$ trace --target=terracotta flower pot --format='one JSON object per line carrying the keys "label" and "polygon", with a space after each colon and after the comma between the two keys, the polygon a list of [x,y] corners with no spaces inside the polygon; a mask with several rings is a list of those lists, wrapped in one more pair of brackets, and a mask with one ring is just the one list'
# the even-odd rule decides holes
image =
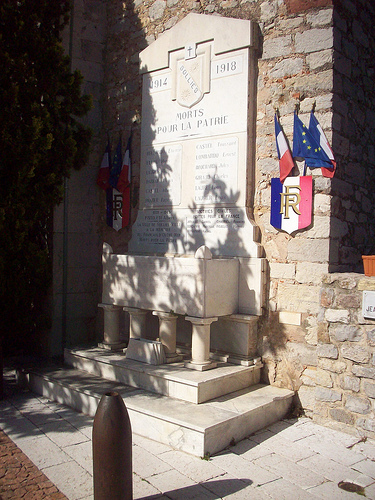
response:
{"label": "terracotta flower pot", "polygon": [[364,268],[364,274],[367,276],[375,276],[375,255],[371,255],[369,256],[362,256]]}

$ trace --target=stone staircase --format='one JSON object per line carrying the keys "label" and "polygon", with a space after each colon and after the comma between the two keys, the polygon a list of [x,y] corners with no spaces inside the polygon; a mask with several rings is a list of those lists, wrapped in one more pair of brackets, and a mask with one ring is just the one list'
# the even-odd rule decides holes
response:
{"label": "stone staircase", "polygon": [[124,355],[94,348],[65,350],[65,367],[30,368],[26,375],[30,390],[89,415],[94,416],[101,397],[105,392],[118,391],[123,398],[131,419],[132,429],[135,433],[197,456],[211,455],[282,418],[287,414],[292,402],[293,392],[285,389],[259,384],[260,363],[249,367],[220,363],[216,369],[204,372],[185,369],[182,363],[155,366],[126,359]]}

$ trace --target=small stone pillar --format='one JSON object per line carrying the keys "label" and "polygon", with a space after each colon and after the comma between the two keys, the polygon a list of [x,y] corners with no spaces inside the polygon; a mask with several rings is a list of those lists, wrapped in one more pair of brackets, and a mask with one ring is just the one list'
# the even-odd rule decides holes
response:
{"label": "small stone pillar", "polygon": [[120,333],[119,329],[120,313],[123,307],[112,304],[104,304],[102,303],[97,305],[104,310],[104,341],[98,344],[98,347],[113,351],[121,350],[125,347],[126,343],[120,340]]}
{"label": "small stone pillar", "polygon": [[129,339],[136,339],[145,338],[146,316],[148,311],[143,309],[131,307],[123,307],[123,310],[129,312],[130,318]]}
{"label": "small stone pillar", "polygon": [[166,358],[166,363],[171,363],[175,362],[182,361],[182,356],[176,353],[176,331],[177,315],[173,313],[163,312],[157,311],[153,311],[153,315],[157,316],[159,319],[159,339],[163,346],[165,352]]}
{"label": "small stone pillar", "polygon": [[217,363],[210,360],[210,327],[213,322],[219,319],[216,317],[207,318],[189,317],[184,318],[192,323],[192,360],[185,363],[185,367],[201,371],[211,369],[216,367]]}

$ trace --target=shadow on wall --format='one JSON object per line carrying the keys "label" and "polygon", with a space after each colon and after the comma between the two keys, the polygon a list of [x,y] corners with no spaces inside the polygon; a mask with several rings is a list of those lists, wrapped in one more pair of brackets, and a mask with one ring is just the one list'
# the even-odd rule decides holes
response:
{"label": "shadow on wall", "polygon": [[337,170],[332,182],[331,191],[333,203],[332,208],[330,242],[330,272],[356,272],[363,273],[361,254],[368,254],[374,244],[375,234],[375,220],[373,216],[375,204],[375,78],[375,37],[372,22],[375,10],[372,2],[357,3],[345,2],[335,2],[333,17],[334,21],[333,43],[334,47],[333,58],[333,117],[332,146],[337,164]]}

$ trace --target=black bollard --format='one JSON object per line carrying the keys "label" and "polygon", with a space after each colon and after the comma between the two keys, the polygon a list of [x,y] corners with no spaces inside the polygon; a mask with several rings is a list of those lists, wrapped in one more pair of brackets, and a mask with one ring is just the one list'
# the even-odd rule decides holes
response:
{"label": "black bollard", "polygon": [[102,396],[95,415],[93,426],[93,469],[94,491],[94,500],[133,500],[132,475],[132,439],[130,419],[122,397],[116,392],[109,392]]}

